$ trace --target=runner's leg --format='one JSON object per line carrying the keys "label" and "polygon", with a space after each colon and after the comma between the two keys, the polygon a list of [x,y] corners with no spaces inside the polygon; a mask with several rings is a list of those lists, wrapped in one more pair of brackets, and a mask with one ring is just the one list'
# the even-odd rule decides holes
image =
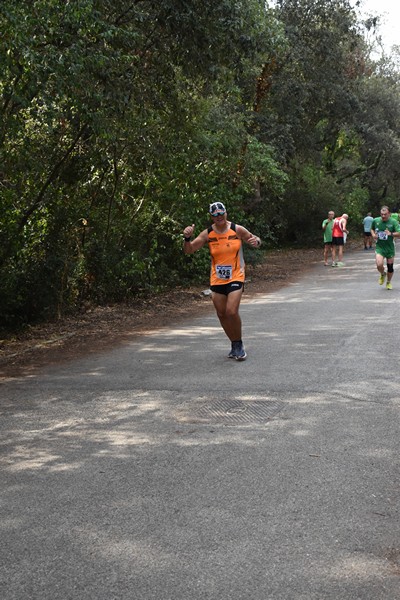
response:
{"label": "runner's leg", "polygon": [[238,290],[230,293],[226,296],[215,292],[212,293],[212,300],[221,324],[228,338],[232,341],[237,341],[241,340],[242,330],[242,325],[239,313],[239,307],[243,291],[243,289]]}

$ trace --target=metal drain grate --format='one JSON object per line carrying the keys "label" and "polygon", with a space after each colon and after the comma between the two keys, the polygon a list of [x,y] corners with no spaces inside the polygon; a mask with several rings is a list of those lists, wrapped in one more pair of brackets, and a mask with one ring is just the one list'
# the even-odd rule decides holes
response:
{"label": "metal drain grate", "polygon": [[179,421],[183,422],[194,423],[236,425],[258,424],[263,423],[269,420],[280,411],[281,411],[285,403],[277,401],[250,401],[228,400],[214,400],[202,406],[190,414],[183,414],[179,415]]}

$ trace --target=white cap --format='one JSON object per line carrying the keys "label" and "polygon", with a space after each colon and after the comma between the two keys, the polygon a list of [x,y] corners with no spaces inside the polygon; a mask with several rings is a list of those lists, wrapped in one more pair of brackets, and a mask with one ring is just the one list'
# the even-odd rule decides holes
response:
{"label": "white cap", "polygon": [[209,205],[209,213],[211,214],[219,212],[221,213],[225,213],[226,211],[226,209],[223,203],[221,202],[215,202]]}

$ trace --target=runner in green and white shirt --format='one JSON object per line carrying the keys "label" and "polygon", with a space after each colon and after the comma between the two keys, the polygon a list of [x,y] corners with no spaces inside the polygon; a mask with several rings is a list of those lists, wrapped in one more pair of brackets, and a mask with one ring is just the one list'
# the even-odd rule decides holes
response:
{"label": "runner in green and white shirt", "polygon": [[332,249],[332,234],[333,222],[335,215],[334,211],[328,211],[328,218],[322,222],[322,229],[324,233],[324,265],[328,267],[328,256],[330,255],[333,261],[332,254],[333,254]]}
{"label": "runner in green and white shirt", "polygon": [[[379,284],[383,285],[387,276],[386,288],[390,290],[392,289],[391,281],[393,276],[394,268],[395,247],[394,238],[400,236],[400,226],[399,222],[391,217],[388,206],[382,206],[380,213],[380,217],[374,219],[371,228],[371,234],[376,243],[375,251],[376,263],[376,267],[380,274],[379,280]],[[385,271],[384,261],[386,258],[387,274]]]}

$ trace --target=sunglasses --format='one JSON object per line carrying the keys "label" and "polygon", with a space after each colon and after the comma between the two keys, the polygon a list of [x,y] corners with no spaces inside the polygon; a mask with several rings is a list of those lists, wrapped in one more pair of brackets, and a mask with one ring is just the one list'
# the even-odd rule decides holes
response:
{"label": "sunglasses", "polygon": [[216,211],[218,212],[211,213],[212,218],[213,217],[217,217],[225,214],[225,211]]}

